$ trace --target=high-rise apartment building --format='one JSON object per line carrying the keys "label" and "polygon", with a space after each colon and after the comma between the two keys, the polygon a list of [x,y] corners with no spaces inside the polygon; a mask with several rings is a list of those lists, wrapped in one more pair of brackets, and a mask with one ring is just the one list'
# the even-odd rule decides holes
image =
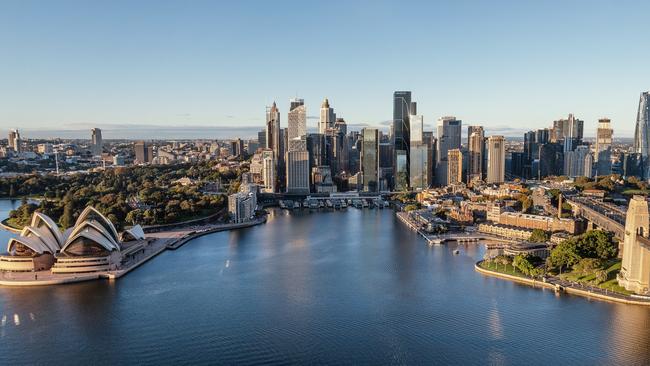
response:
{"label": "high-rise apartment building", "polygon": [[16,152],[20,152],[22,147],[22,143],[19,131],[16,129],[9,131],[8,138],[8,146]]}
{"label": "high-rise apartment building", "polygon": [[443,186],[447,184],[448,180],[447,174],[448,172],[448,151],[454,149],[460,149],[461,145],[461,137],[462,121],[450,116],[439,118],[437,124],[437,142],[436,165],[436,181],[438,185]]}
{"label": "high-rise apartment building", "polygon": [[134,143],[135,159],[135,163],[138,164],[151,163],[153,160],[153,147],[149,145],[143,141],[139,141]]}
{"label": "high-rise apartment building", "polygon": [[449,149],[447,152],[447,156],[446,163],[447,171],[445,175],[447,179],[446,185],[453,185],[457,184],[462,183],[463,179],[462,180],[463,155],[461,149]]}
{"label": "high-rise apartment building", "polygon": [[487,175],[486,182],[490,184],[499,184],[505,182],[505,138],[502,136],[490,136],[487,140]]}
{"label": "high-rise apartment building", "polygon": [[362,137],[362,147],[360,155],[360,160],[362,183],[362,190],[368,192],[377,192],[379,188],[379,137],[378,130],[374,128],[364,128],[361,133]]}
{"label": "high-rise apartment building", "polygon": [[91,149],[93,156],[101,156],[101,155],[103,151],[103,143],[101,129],[99,128],[95,128],[91,129]]}
{"label": "high-rise apartment building", "polygon": [[485,145],[484,142],[484,130],[482,126],[468,126],[468,168],[467,177],[468,183],[482,180],[483,178],[482,174],[483,170],[484,150]]}
{"label": "high-rise apartment building", "polygon": [[275,153],[270,149],[266,149],[262,151],[262,178],[263,184],[262,191],[265,193],[276,193],[276,181],[277,177],[276,172],[277,165],[275,159]]}
{"label": "high-rise apartment building", "polygon": [[650,179],[650,92],[643,92],[640,97],[636,122],[634,140],[634,152],[640,154],[642,169],[642,179]]}
{"label": "high-rise apartment building", "polygon": [[409,167],[410,157],[410,125],[409,116],[411,113],[411,91],[395,91],[393,95],[393,123],[392,127],[394,151],[394,163],[393,163],[395,179],[395,190],[400,191],[407,190],[409,186],[410,171]]}
{"label": "high-rise apartment building", "polygon": [[8,138],[8,147],[13,150],[17,152],[18,152],[20,148],[16,142],[21,140],[20,139],[20,135],[17,129],[16,129],[9,131]]}
{"label": "high-rise apartment building", "polygon": [[609,175],[612,171],[611,150],[613,131],[610,119],[606,118],[601,118],[598,122],[598,126],[596,139],[595,150],[596,170],[595,175]]}

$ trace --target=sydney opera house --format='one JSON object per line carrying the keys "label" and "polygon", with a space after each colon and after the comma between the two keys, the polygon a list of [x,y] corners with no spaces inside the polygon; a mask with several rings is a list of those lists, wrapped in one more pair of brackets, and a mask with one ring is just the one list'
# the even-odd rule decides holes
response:
{"label": "sydney opera house", "polygon": [[0,271],[9,271],[16,272],[49,270],[53,273],[83,273],[114,270],[119,269],[122,263],[132,255],[141,251],[146,243],[144,231],[139,225],[133,227],[119,235],[113,223],[91,206],[85,208],[76,221],[74,226],[62,232],[51,218],[39,212],[34,213],[30,225],[23,228],[19,236],[9,240],[6,254],[0,256]]}

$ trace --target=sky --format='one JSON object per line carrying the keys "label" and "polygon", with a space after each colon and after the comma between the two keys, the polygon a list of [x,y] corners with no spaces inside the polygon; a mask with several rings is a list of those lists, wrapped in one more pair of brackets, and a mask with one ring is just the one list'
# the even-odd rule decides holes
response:
{"label": "sky", "polygon": [[[285,125],[290,97],[304,97],[309,116],[317,117],[323,97],[328,97],[338,116],[346,119],[353,129],[369,126],[386,127],[392,117],[392,93],[396,90],[411,90],[427,129],[432,130],[438,117],[452,114],[467,124],[485,125],[487,132],[519,137],[526,130],[546,127],[571,113],[585,121],[585,136],[594,135],[598,117],[610,117],[616,138],[632,136],[640,92],[650,89],[649,1],[554,0],[538,1],[337,1],[118,1],[52,1],[0,0],[0,132],[4,136],[9,128],[20,128],[24,137],[89,137],[90,127],[102,127],[104,138],[186,137],[209,138],[254,137],[254,132],[264,126],[265,106],[277,100]],[[308,126],[316,126],[317,118],[309,118]]]}

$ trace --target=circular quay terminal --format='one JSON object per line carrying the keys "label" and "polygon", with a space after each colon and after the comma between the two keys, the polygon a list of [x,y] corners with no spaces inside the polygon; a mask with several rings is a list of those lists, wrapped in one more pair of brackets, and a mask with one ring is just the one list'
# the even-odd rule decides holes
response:
{"label": "circular quay terminal", "polygon": [[0,2],[0,317],[0,366],[45,365],[541,365],[650,366],[650,49],[648,42],[649,1],[482,1],[478,0],[182,1],[177,0],[124,2],[23,0]]}

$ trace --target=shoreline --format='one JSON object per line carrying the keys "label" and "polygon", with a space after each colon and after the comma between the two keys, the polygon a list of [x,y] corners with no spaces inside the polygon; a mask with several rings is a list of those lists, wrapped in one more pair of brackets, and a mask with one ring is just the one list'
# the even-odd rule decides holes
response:
{"label": "shoreline", "polygon": [[0,287],[28,287],[69,284],[94,280],[107,279],[112,281],[124,276],[160,254],[168,250],[175,250],[195,239],[205,235],[225,231],[243,229],[266,223],[267,219],[267,213],[261,217],[248,222],[240,223],[219,224],[200,230],[196,230],[177,228],[173,230],[155,232],[150,235],[151,241],[147,246],[147,250],[142,257],[117,270],[106,271],[90,273],[52,274],[50,270],[34,272],[6,272],[0,273]]}
{"label": "shoreline", "polygon": [[493,277],[527,285],[536,288],[547,289],[555,291],[559,288],[559,292],[563,292],[568,294],[575,295],[591,299],[595,299],[601,301],[623,303],[623,304],[645,306],[650,306],[650,300],[645,301],[640,299],[636,299],[622,295],[613,296],[576,288],[564,286],[547,282],[536,280],[532,278],[515,276],[487,269],[480,266],[482,260],[475,263],[474,267],[476,271],[483,275]]}

